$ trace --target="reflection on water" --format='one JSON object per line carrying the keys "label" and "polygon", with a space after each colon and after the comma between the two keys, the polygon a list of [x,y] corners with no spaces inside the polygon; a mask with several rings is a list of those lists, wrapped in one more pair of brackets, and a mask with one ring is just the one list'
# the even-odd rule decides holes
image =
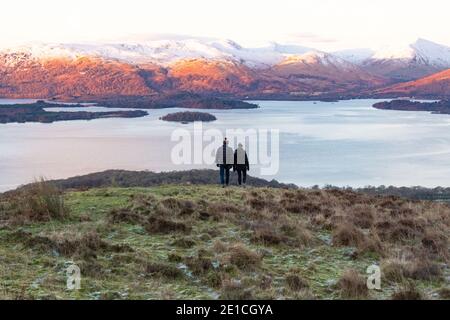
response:
{"label": "reflection on water", "polygon": [[[280,171],[276,176],[267,177],[306,186],[327,184],[359,186],[364,185],[401,185],[448,186],[450,175],[450,115],[434,115],[424,112],[383,111],[370,108],[374,100],[352,100],[333,103],[315,102],[257,101],[261,108],[254,110],[206,110],[219,118],[215,122],[204,124],[205,129],[216,128],[224,131],[230,128],[272,128],[280,130]],[[37,123],[0,125],[0,191],[31,181],[36,177],[61,178],[109,169],[151,170],[156,171],[179,170],[199,167],[195,166],[176,166],[171,163],[170,152],[174,144],[169,137],[175,128],[186,128],[192,131],[192,125],[163,122],[158,117],[181,109],[149,110],[149,116],[132,119],[101,119],[90,121],[57,122],[52,124],[41,124]],[[7,100],[12,103],[33,101]],[[258,173],[254,167],[250,174]],[[91,111],[104,111],[99,108]]]}

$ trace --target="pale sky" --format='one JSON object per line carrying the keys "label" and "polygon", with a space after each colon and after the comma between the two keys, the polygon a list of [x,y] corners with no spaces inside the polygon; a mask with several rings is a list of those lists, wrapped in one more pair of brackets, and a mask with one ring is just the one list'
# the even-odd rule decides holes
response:
{"label": "pale sky", "polygon": [[113,0],[2,0],[0,7],[0,46],[26,42],[72,42],[125,40],[131,38],[152,38],[154,34],[180,34],[193,36],[231,39],[245,46],[256,46],[263,45],[270,41],[285,43],[296,43],[324,50],[332,50],[361,47],[378,47],[384,45],[401,45],[413,42],[419,37],[450,46],[450,1],[445,0],[251,0]]}

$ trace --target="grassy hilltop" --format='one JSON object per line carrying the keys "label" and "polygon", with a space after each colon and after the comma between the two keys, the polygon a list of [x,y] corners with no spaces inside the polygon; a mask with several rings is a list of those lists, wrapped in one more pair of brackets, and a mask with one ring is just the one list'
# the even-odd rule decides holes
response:
{"label": "grassy hilltop", "polygon": [[[448,299],[450,295],[448,284],[450,273],[448,262],[449,257],[450,209],[446,204],[367,195],[351,191],[271,188],[267,187],[231,188],[223,189],[215,185],[173,185],[120,188],[105,187],[61,193],[48,183],[37,183],[30,187],[0,196],[0,299],[248,299],[252,298],[283,299],[404,299]],[[366,289],[365,269],[371,264],[380,264],[382,268],[381,290],[375,291]],[[66,267],[75,262],[81,269],[81,290],[66,290]]]}

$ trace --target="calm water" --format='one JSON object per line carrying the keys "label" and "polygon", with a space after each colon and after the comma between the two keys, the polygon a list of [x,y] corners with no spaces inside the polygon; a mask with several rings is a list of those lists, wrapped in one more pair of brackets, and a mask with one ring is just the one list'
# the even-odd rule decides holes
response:
{"label": "calm water", "polygon": [[[222,130],[229,128],[274,128],[280,130],[280,168],[278,174],[268,177],[305,186],[330,184],[355,186],[372,185],[397,185],[450,186],[450,115],[434,115],[424,112],[383,111],[370,108],[376,100],[353,100],[334,103],[312,102],[256,101],[261,107],[256,110],[207,110],[218,117],[218,121],[204,125],[204,129],[215,128]],[[12,124],[0,125],[0,190],[6,190],[31,181],[36,177],[61,178],[109,169],[151,170],[156,171],[180,170],[199,166],[180,166],[172,164],[170,153],[174,143],[170,139],[171,132],[178,127],[192,130],[193,126],[160,121],[158,117],[181,109],[149,110],[149,116],[135,119],[101,119],[90,121],[59,122],[51,124]],[[19,100],[0,100],[0,103],[13,103]],[[250,174],[259,173],[254,166]]]}

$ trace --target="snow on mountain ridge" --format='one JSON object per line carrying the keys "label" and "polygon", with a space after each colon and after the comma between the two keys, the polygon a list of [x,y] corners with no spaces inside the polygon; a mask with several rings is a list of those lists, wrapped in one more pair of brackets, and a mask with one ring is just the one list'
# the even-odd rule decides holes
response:
{"label": "snow on mountain ridge", "polygon": [[152,63],[167,66],[181,60],[197,59],[216,60],[227,60],[242,63],[252,68],[267,68],[285,62],[319,63],[323,65],[334,65],[346,68],[354,68],[356,64],[363,67],[369,63],[379,61],[398,61],[402,63],[414,62],[423,65],[430,65],[440,68],[450,68],[450,48],[424,39],[419,39],[408,47],[399,48],[387,47],[380,50],[364,49],[356,49],[327,53],[311,48],[290,44],[281,44],[273,42],[264,47],[252,48],[246,48],[231,40],[205,39],[194,39],[164,40],[151,40],[127,43],[85,44],[35,44],[2,50],[0,54],[9,54],[8,63],[14,63],[28,56],[37,59],[42,59],[56,57],[62,57],[74,59],[79,57],[90,56],[116,60],[134,64],[141,64]]}
{"label": "snow on mountain ridge", "polygon": [[414,49],[418,57],[426,60],[430,63],[434,65],[439,66],[450,67],[450,47],[442,45],[420,38],[414,43],[410,47]]}
{"label": "snow on mountain ridge", "polygon": [[299,55],[290,55],[280,64],[299,63],[297,62],[308,64],[321,64],[325,66],[337,66],[343,69],[350,70],[358,67],[354,64],[337,56],[323,52],[319,52],[312,51]]}
{"label": "snow on mountain ridge", "polygon": [[375,50],[367,48],[362,48],[360,49],[349,49],[333,52],[332,53],[336,56],[355,64],[360,64],[371,57],[375,54]]}
{"label": "snow on mountain ridge", "polygon": [[375,50],[367,48],[345,50],[334,52],[335,55],[358,65],[366,64],[371,61],[393,60],[408,61],[414,61],[417,63],[428,64],[434,66],[446,68],[450,68],[450,47],[435,43],[431,41],[419,38],[416,42],[404,47],[400,46],[387,46]]}
{"label": "snow on mountain ridge", "polygon": [[306,54],[310,56],[316,54],[321,57],[321,51],[296,45],[284,45],[273,43],[266,47],[254,48],[245,48],[230,40],[219,40],[201,41],[197,39],[184,39],[182,40],[155,40],[138,43],[104,44],[32,44],[4,50],[0,53],[13,54],[17,53],[28,54],[33,58],[40,59],[59,57],[74,58],[85,56],[92,56],[119,60],[135,64],[154,63],[162,65],[169,65],[179,60],[194,59],[229,60],[241,62],[250,67],[257,68],[269,67],[279,63],[290,57],[296,56],[300,57]]}

